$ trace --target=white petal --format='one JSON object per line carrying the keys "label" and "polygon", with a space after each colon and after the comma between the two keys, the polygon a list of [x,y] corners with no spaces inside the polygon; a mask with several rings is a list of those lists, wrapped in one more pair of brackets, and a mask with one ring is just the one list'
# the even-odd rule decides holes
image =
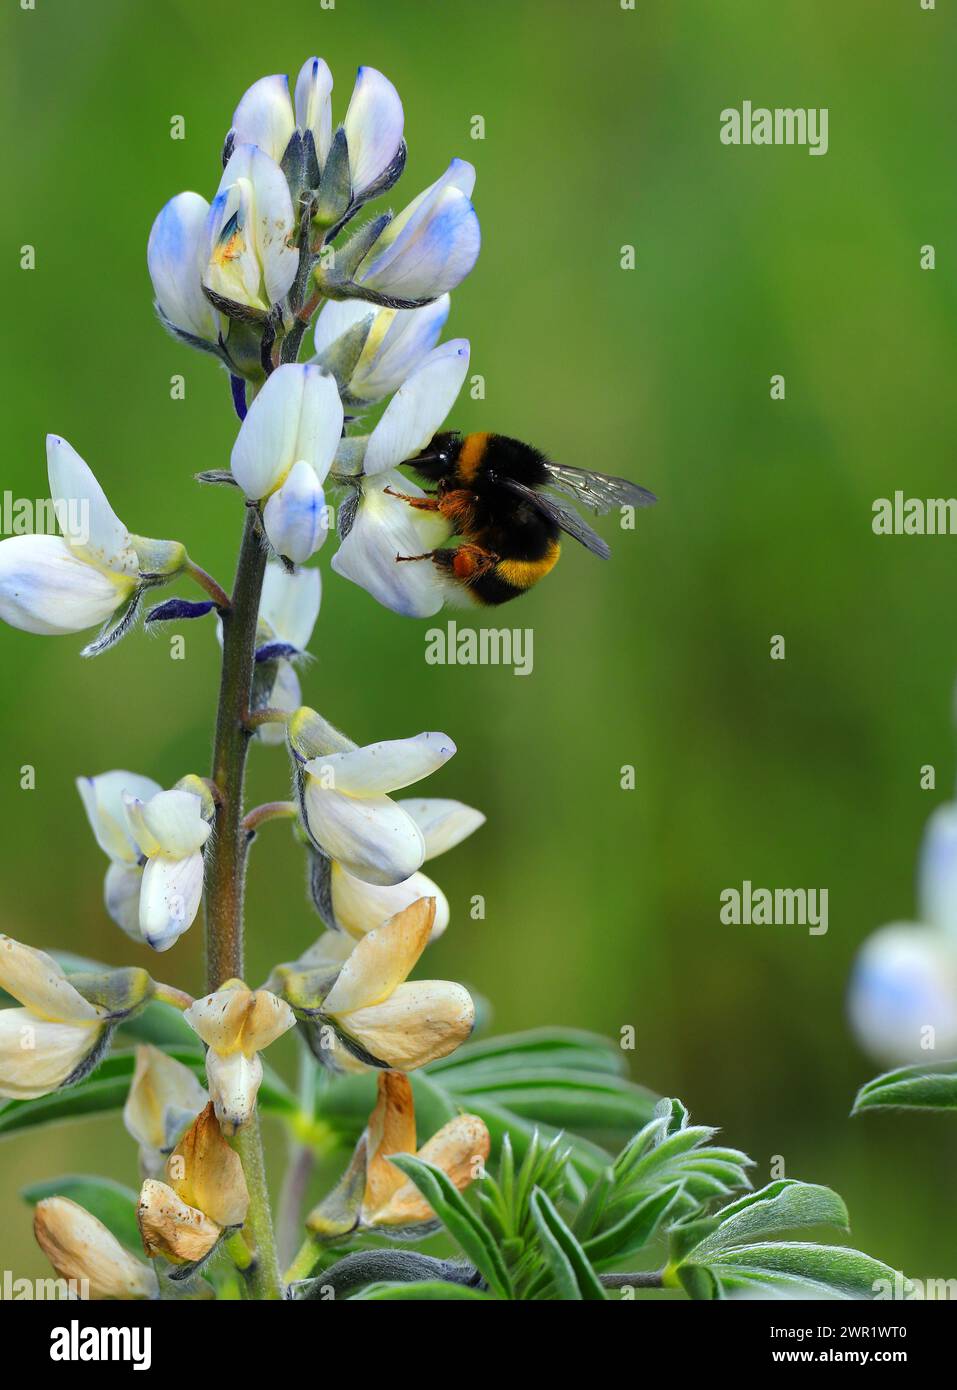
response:
{"label": "white petal", "polygon": [[311,969],[324,970],[331,974],[338,969],[348,958],[355,946],[355,940],[338,930],[325,932],[299,959],[298,964],[303,969]]}
{"label": "white petal", "polygon": [[68,543],[85,559],[124,576],[134,576],[137,571],[137,561],[127,529],[115,514],[92,471],[67,441],[51,433],[46,439],[49,483],[58,521]]}
{"label": "white petal", "polygon": [[302,131],[311,131],[315,142],[320,168],[324,165],[331,143],[331,96],[333,80],[329,67],[324,60],[314,57],[307,60],[300,71],[295,86],[295,109],[296,123]]}
{"label": "white petal", "polygon": [[156,217],[151,230],[147,252],[148,266],[158,304],[165,318],[176,327],[196,337],[215,343],[219,335],[219,316],[202,290],[202,277],[206,265],[209,205],[206,200],[194,192],[184,192],[171,199]]}
{"label": "white petal", "polygon": [[381,234],[357,271],[356,279],[371,288],[405,298],[430,298],[455,287],[473,268],[480,249],[481,237],[478,220],[470,201],[475,175],[474,167],[462,160],[453,160],[447,171],[398,215]]}
{"label": "white petal", "polygon": [[271,494],[263,510],[263,525],[270,543],[279,555],[297,564],[304,564],[324,543],[328,530],[328,512],[322,486],[310,463],[302,460],[295,463],[281,486]]}
{"label": "white petal", "polygon": [[459,338],[433,349],[393,398],[370,436],[364,457],[363,468],[367,476],[394,468],[423,450],[442,425],[459,393],[469,366],[469,343]]}
{"label": "white petal", "polygon": [[143,867],[112,862],[106,872],[104,884],[104,902],[110,919],[133,939],[139,942],[143,940],[140,928],[139,907],[143,873]]}
{"label": "white petal", "polygon": [[232,129],[235,145],[254,145],[260,147],[277,163],[281,161],[296,125],[286,77],[282,74],[261,78],[249,88],[240,101],[233,116]]}
{"label": "white petal", "polygon": [[396,557],[421,555],[441,546],[452,534],[452,526],[436,512],[418,511],[401,499],[386,494],[386,487],[410,496],[426,496],[423,490],[397,472],[386,472],[364,482],[353,526],[333,557],[332,570],[366,589],[379,603],[404,616],[427,617],[437,613],[452,591],[449,579],[428,559],[398,562]]}
{"label": "white petal", "polygon": [[129,596],[134,580],[126,587],[80,558],[61,537],[48,535],[22,535],[0,541],[0,619],[21,630],[42,635],[59,635],[78,632],[106,621]]}
{"label": "white petal", "polygon": [[418,981],[400,984],[384,1002],[350,1012],[342,1021],[343,1028],[373,1056],[396,1070],[409,1071],[450,1053],[468,1038],[474,1024],[474,1004],[469,994],[460,984],[444,981]]}
{"label": "white petal", "polygon": [[273,372],[252,404],[241,428],[231,455],[231,470],[240,486],[251,499],[260,500],[278,488],[296,462],[304,461],[310,464],[320,484],[328,473],[341,436],[344,413],[334,380],[315,367],[305,364],[285,364]]}
{"label": "white petal", "polygon": [[366,319],[375,320],[382,310],[360,299],[351,299],[326,301],[316,318],[314,336],[315,353],[322,354],[339,338],[356,325]]}
{"label": "white petal", "polygon": [[359,194],[375,182],[392,163],[402,139],[404,118],[401,101],[393,84],[380,72],[370,67],[360,67],[344,123],[347,140],[354,193]]}
{"label": "white petal", "polygon": [[336,922],[343,931],[331,934],[343,940],[342,932],[356,939],[377,927],[422,897],[435,898],[437,911],[429,940],[435,940],[447,927],[450,915],[448,900],[440,888],[422,872],[416,873],[402,883],[392,886],[382,886],[365,883],[351,874],[339,864],[332,863],[332,904]]}
{"label": "white petal", "polygon": [[32,1099],[49,1093],[63,1084],[96,1044],[97,1030],[87,1026],[43,1021],[23,1007],[0,1010],[0,1099]]}
{"label": "white petal", "polygon": [[[211,209],[209,227],[219,248],[206,272],[206,282],[217,292],[235,298],[229,287],[242,288],[244,297],[239,300],[261,308],[277,303],[289,290],[298,268],[299,250],[289,244],[294,228],[294,214],[288,185],[280,167],[267,153],[254,145],[243,144],[236,147],[223,173],[218,192]],[[224,242],[220,234],[236,216],[235,239]],[[262,283],[253,287],[249,256],[254,258]],[[232,275],[230,265],[235,258],[243,270],[238,278]]]}
{"label": "white petal", "polygon": [[202,277],[202,284],[219,297],[254,309],[265,315],[270,306],[265,287],[263,269],[253,231],[255,223],[255,209],[252,184],[247,178],[238,178],[215,196],[208,215],[206,233],[206,262]]}
{"label": "white petal", "polygon": [[135,864],[139,856],[139,851],[129,831],[125,813],[123,793],[145,801],[150,799],[162,790],[161,786],[150,778],[124,770],[115,770],[93,777],[84,777],[76,779],[76,785],[96,840],[101,849],[114,861],[121,864]]}
{"label": "white petal", "polygon": [[[270,708],[277,709],[292,714],[303,705],[303,696],[300,681],[292,664],[285,660],[280,660],[274,682],[267,701]],[[256,729],[254,736],[259,742],[271,746],[283,745],[286,740],[286,730],[283,724],[277,721],[264,723]]]}
{"label": "white petal", "polygon": [[209,837],[212,828],[203,820],[201,798],[191,792],[174,789],[159,792],[141,806],[142,825],[146,828],[149,844],[155,848],[142,847],[146,853],[162,853],[174,858],[182,858],[200,849]]}
{"label": "white petal", "polygon": [[435,346],[447,319],[450,307],[450,297],[446,293],[433,302],[416,309],[381,309],[349,383],[349,389],[352,395],[370,402],[378,401],[398,389],[423,362]]}
{"label": "white petal", "polygon": [[223,1134],[230,1137],[250,1120],[263,1073],[262,1062],[257,1052],[248,1058],[240,1051],[224,1057],[210,1048],[206,1058],[206,1068],[210,1094]]}
{"label": "white petal", "polygon": [[305,795],[306,816],[310,832],[327,854],[366,882],[389,885],[402,882],[418,870],[424,859],[424,841],[415,823],[386,796],[355,798],[330,790],[323,790],[316,779],[307,777]]}
{"label": "white petal", "polygon": [[195,920],[202,897],[204,860],[202,853],[198,851],[188,857],[176,859],[161,855],[151,858],[144,869],[140,898],[140,927],[144,940],[155,950],[164,951],[170,948]]}
{"label": "white petal", "polygon": [[180,1136],[175,1132],[203,1110],[207,1102],[206,1094],[193,1072],[185,1065],[150,1044],[142,1044],[137,1047],[135,1070],[123,1111],[124,1127],[139,1144],[156,1149],[167,1148]]}
{"label": "white petal", "polygon": [[426,847],[426,860],[434,858],[459,844],[486,822],[484,813],[455,800],[432,798],[401,799],[398,804],[413,818],[422,832]]}
{"label": "white petal", "polygon": [[317,758],[305,764],[305,771],[314,777],[321,778],[324,786],[355,796],[368,796],[401,789],[426,777],[443,765],[457,751],[454,743],[445,733],[425,732],[411,738],[384,741],[342,753],[336,753]]}
{"label": "white petal", "polygon": [[331,1016],[338,1016],[379,1003],[389,997],[414,968],[428,941],[433,920],[433,906],[427,899],[419,901],[364,936],[357,944],[346,961],[332,989],[324,1001],[323,1012]]}
{"label": "white petal", "polygon": [[927,1040],[932,1037],[934,1054],[945,1058],[957,1051],[957,950],[950,936],[933,928],[900,923],[881,928],[866,941],[856,959],[849,989],[848,1007],[851,1024],[863,1049],[880,1061],[896,1065],[928,1059]]}
{"label": "white petal", "polygon": [[299,569],[290,574],[281,563],[272,561],[266,567],[259,612],[259,619],[268,624],[277,640],[304,651],[308,646],[319,611],[321,599],[321,574],[318,568]]}
{"label": "white petal", "polygon": [[27,946],[6,935],[0,935],[0,987],[29,1009],[38,1018],[63,1023],[83,1025],[98,1024],[103,1012],[85,999],[69,982],[61,966],[46,953]]}
{"label": "white petal", "polygon": [[922,920],[947,932],[957,943],[957,804],[950,803],[938,807],[931,816],[926,826],[921,852],[918,889]]}

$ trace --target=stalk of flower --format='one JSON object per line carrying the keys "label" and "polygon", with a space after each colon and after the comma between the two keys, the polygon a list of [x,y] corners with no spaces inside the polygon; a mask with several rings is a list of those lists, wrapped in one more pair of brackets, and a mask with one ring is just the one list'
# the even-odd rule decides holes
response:
{"label": "stalk of flower", "polygon": [[185,548],[178,542],[159,542],[132,535],[114,512],[93,473],[68,442],[57,435],[47,435],[47,457],[51,497],[62,535],[17,535],[0,542],[0,618],[23,631],[48,635],[75,633],[98,624],[105,624],[97,639],[82,650],[84,656],[97,655],[125,635],[134,624],[143,590],[167,581],[188,569],[189,563]]}
{"label": "stalk of flower", "polygon": [[184,1018],[207,1045],[206,1067],[209,1091],[220,1126],[227,1136],[232,1136],[251,1118],[263,1073],[259,1052],[294,1025],[296,1020],[289,1005],[267,989],[251,990],[241,980],[228,980],[218,990],[198,1000],[185,1011]]}
{"label": "stalk of flower", "polygon": [[444,733],[428,732],[409,738],[357,747],[308,707],[303,707],[288,721],[287,730],[304,828],[317,850],[369,884],[388,885],[404,883],[423,864],[427,846],[417,823],[387,793],[414,784],[442,766],[456,751],[453,741]]}
{"label": "stalk of flower", "polygon": [[342,430],[343,412],[335,382],[317,367],[304,364],[287,364],[274,371],[250,408],[240,430],[231,455],[231,473],[248,498],[261,508],[264,531],[275,552],[290,563],[303,564],[324,542],[328,527],[328,515],[322,485],[334,458]]}
{"label": "stalk of flower", "polygon": [[[450,917],[449,900],[436,883],[422,872],[417,872],[400,884],[384,885],[369,883],[351,873],[339,863],[322,854],[314,854],[310,881],[313,900],[327,927],[357,939],[422,897],[433,898],[436,905],[435,918],[430,939],[434,940],[446,930]],[[485,822],[485,815],[457,800],[414,798],[400,800],[396,803],[418,826],[425,844],[425,861],[430,860],[459,844]]]}
{"label": "stalk of flower", "polygon": [[142,1185],[137,1213],[144,1249],[151,1258],[159,1256],[175,1265],[193,1266],[209,1257],[222,1239],[243,1226],[249,1207],[249,1194],[240,1158],[225,1140],[212,1103],[208,1104],[195,1119],[166,1162],[166,1182],[148,1178]]}
{"label": "stalk of flower", "polygon": [[38,1201],[34,1215],[34,1233],[37,1241],[60,1278],[70,1281],[75,1296],[95,1300],[128,1300],[151,1299],[157,1297],[157,1278],[153,1269],[129,1253],[101,1221],[71,1199],[55,1196]]}
{"label": "stalk of flower", "polygon": [[362,587],[387,608],[406,616],[432,617],[455,592],[435,566],[404,563],[397,557],[415,555],[437,548],[452,537],[453,527],[439,512],[412,508],[395,493],[424,498],[425,492],[397,471],[399,466],[421,451],[439,430],[458,395],[469,366],[469,343],[464,340],[453,340],[433,349],[409,376],[389,404],[370,435],[343,440],[335,466],[336,476],[346,479],[351,472],[356,501],[348,525],[339,525],[340,545],[332,561],[332,570]]}
{"label": "stalk of flower", "polygon": [[150,1044],[141,1044],[137,1046],[134,1074],[123,1110],[124,1126],[139,1145],[140,1174],[143,1178],[157,1178],[165,1171],[166,1159],[186,1128],[208,1104],[207,1094],[190,1068]]}
{"label": "stalk of flower", "polygon": [[216,808],[206,781],[193,775],[182,778],[172,790],[164,791],[151,779],[118,770],[91,778],[79,778],[76,784],[98,843],[111,860],[104,884],[104,896],[108,914],[127,934],[161,952],[170,948],[195,919],[202,898],[204,859],[202,850],[210,834]]}
{"label": "stalk of flower", "polygon": [[[453,1051],[470,1035],[474,1022],[474,1004],[466,989],[453,981],[407,981],[431,937],[435,916],[435,900],[423,897],[359,939],[341,964],[334,963],[325,952],[328,944],[324,937],[310,957],[276,968],[270,983],[290,1003],[316,1059],[332,1069],[352,1069],[355,1061],[374,1067],[410,1071]],[[351,1061],[339,1057],[343,1048]]]}
{"label": "stalk of flower", "polygon": [[61,966],[49,956],[4,935],[0,936],[0,986],[23,1007],[0,1010],[0,1098],[28,1100],[76,1083],[91,1073],[105,1052],[117,1026],[141,1011],[152,996],[155,986],[145,971],[135,969],[76,973],[69,980]]}
{"label": "stalk of flower", "polygon": [[400,1071],[379,1072],[377,1102],[340,1184],[307,1216],[306,1228],[321,1241],[333,1241],[362,1232],[375,1232],[397,1238],[421,1238],[423,1229],[436,1223],[435,1213],[419,1191],[389,1159],[395,1154],[413,1154],[444,1172],[458,1190],[463,1191],[482,1173],[492,1145],[487,1127],[480,1117],[463,1112],[450,1120],[418,1150],[413,1090],[409,1078]]}

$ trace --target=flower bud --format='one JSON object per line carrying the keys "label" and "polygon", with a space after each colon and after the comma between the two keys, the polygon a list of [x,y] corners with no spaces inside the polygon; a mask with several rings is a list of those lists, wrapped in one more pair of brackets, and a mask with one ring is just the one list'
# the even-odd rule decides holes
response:
{"label": "flower bud", "polygon": [[37,1205],[34,1216],[34,1232],[37,1240],[59,1277],[75,1282],[81,1290],[85,1281],[88,1286],[91,1299],[139,1299],[156,1297],[157,1288],[156,1277],[151,1269],[126,1251],[104,1225],[81,1206],[67,1198],[55,1196],[41,1200]]}

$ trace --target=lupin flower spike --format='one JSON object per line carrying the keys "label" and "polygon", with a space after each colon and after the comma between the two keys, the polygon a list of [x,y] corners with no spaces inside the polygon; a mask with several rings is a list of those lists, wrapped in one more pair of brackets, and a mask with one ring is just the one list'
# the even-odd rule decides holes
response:
{"label": "lupin flower spike", "polygon": [[397,1070],[379,1073],[377,1102],[341,1182],[307,1217],[306,1228],[321,1240],[338,1240],[357,1232],[368,1231],[404,1236],[410,1228],[435,1225],[435,1214],[416,1186],[389,1160],[395,1154],[413,1154],[443,1171],[459,1192],[464,1190],[482,1173],[492,1145],[488,1129],[481,1117],[465,1113],[453,1117],[416,1152],[416,1124],[413,1092],[409,1077]]}
{"label": "lupin flower spike", "polygon": [[198,1000],[185,1011],[184,1018],[207,1045],[206,1068],[210,1094],[220,1126],[227,1136],[233,1136],[250,1119],[263,1073],[259,1052],[294,1025],[296,1020],[288,1004],[266,989],[252,990],[240,980],[229,980],[214,992]]}

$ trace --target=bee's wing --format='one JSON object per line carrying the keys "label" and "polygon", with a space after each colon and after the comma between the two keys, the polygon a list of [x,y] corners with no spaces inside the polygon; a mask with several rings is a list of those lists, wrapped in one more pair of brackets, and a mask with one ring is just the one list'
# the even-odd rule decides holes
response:
{"label": "bee's wing", "polygon": [[653,504],[658,500],[653,493],[626,479],[590,470],[566,466],[545,461],[551,485],[564,494],[575,498],[599,513],[605,512],[616,506],[628,505],[642,508]]}
{"label": "bee's wing", "polygon": [[599,557],[605,559],[610,557],[611,551],[606,542],[591,529],[576,513],[544,494],[513,479],[499,478],[501,485],[526,500],[563,531],[574,538]]}

